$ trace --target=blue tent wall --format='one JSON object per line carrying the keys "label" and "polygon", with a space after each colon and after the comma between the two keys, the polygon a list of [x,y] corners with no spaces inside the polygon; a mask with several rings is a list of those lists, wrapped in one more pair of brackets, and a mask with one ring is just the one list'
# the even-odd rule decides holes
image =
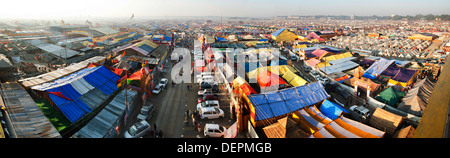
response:
{"label": "blue tent wall", "polygon": [[102,65],[99,69],[84,77],[83,78],[90,84],[96,88],[100,90],[105,93],[105,94],[110,95],[116,90],[117,90],[117,86],[116,81],[121,78],[105,67],[103,66]]}
{"label": "blue tent wall", "polygon": [[92,111],[92,109],[78,98],[82,96],[72,87],[71,83],[66,85],[47,90],[47,92],[62,92],[60,93],[71,100],[68,100],[52,94],[49,94],[49,96],[56,105],[60,110],[66,117],[67,119],[73,123],[79,119],[86,114]]}
{"label": "blue tent wall", "polygon": [[[314,82],[311,86],[305,85],[292,88],[285,89],[276,92],[263,94],[257,94],[249,95],[248,98],[252,105],[255,109],[255,121],[258,121],[280,116],[296,111],[307,106],[315,104],[323,100],[319,100],[318,98],[322,98],[326,99],[328,95],[319,82]],[[310,90],[309,86],[314,90]],[[314,84],[315,83],[320,84],[318,85]]]}
{"label": "blue tent wall", "polygon": [[268,104],[265,104],[257,106],[255,108],[255,119],[256,121],[268,119],[274,117]]}
{"label": "blue tent wall", "polygon": [[348,113],[348,111],[336,104],[330,101],[326,100],[324,100],[324,101],[320,107],[319,110],[326,116],[333,120],[337,119],[341,114],[343,112]]}
{"label": "blue tent wall", "polygon": [[330,97],[326,92],[323,87],[319,82],[313,82],[315,83],[308,84],[308,88],[312,91],[317,98],[319,100],[323,100]]}
{"label": "blue tent wall", "polygon": [[[49,84],[55,86],[54,88],[46,90],[48,92],[61,92],[62,95],[70,99],[70,100],[54,95],[49,93],[49,97],[66,117],[70,121],[73,123],[75,122],[86,114],[94,110],[91,108],[79,98],[83,97],[78,91],[73,88],[72,84],[66,84],[57,80],[53,84]],[[65,77],[60,79],[65,80],[68,78],[74,78],[80,75],[84,75],[89,72],[86,76],[82,77],[87,82],[97,89],[101,91],[107,95],[111,95],[117,88],[116,82],[120,77],[105,67],[101,66],[99,67],[93,67],[84,69]]]}
{"label": "blue tent wall", "polygon": [[320,100],[317,99],[317,98],[312,92],[306,85],[302,86],[296,87],[294,89],[296,90],[298,94],[302,99],[305,102],[306,106],[309,106],[314,104],[320,101]]}

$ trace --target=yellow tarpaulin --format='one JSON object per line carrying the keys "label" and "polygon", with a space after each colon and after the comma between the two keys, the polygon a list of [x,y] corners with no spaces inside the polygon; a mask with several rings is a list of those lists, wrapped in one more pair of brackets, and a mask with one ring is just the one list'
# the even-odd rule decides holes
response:
{"label": "yellow tarpaulin", "polygon": [[[283,79],[284,79],[288,82],[294,87],[303,85],[307,83],[308,82],[294,73],[297,72],[293,67],[286,65],[280,65],[278,66],[273,66],[261,67],[256,69],[252,71],[247,74],[249,78],[255,78],[258,76],[259,72],[266,72],[266,70],[277,75],[281,75]],[[233,83],[238,81],[235,80]]]}
{"label": "yellow tarpaulin", "polygon": [[344,57],[344,58],[348,57],[352,57],[353,56],[350,52],[347,52],[342,54]]}
{"label": "yellow tarpaulin", "polygon": [[272,39],[273,39],[277,42],[281,42],[282,41],[284,42],[295,41],[295,39],[299,38],[299,36],[293,33],[286,29],[276,36],[271,35]]}
{"label": "yellow tarpaulin", "polygon": [[331,61],[336,60],[335,56],[333,54],[332,56],[328,56],[323,58],[322,59],[326,61]]}
{"label": "yellow tarpaulin", "polygon": [[298,76],[296,76],[290,83],[291,85],[295,87],[304,85],[308,82],[302,78]]}
{"label": "yellow tarpaulin", "polygon": [[331,66],[327,61],[325,65],[325,62],[320,62],[322,63],[318,63],[317,66],[319,68],[321,68],[327,66]]}
{"label": "yellow tarpaulin", "polygon": [[302,45],[294,45],[293,48],[295,49],[298,48],[296,49],[301,48],[306,48],[308,47],[304,44],[300,44]]}
{"label": "yellow tarpaulin", "polygon": [[292,86],[297,87],[297,86],[301,86],[307,83],[307,81],[295,74],[290,71],[288,71],[281,77],[284,79],[289,82]]}
{"label": "yellow tarpaulin", "polygon": [[299,39],[303,41],[307,41],[307,38],[302,36],[298,36],[298,40]]}
{"label": "yellow tarpaulin", "polygon": [[284,79],[289,82],[293,80],[296,76],[295,74],[289,71],[285,73],[282,77]]}
{"label": "yellow tarpaulin", "polygon": [[339,55],[334,55],[336,60],[341,59],[346,57],[341,54],[337,54]]}
{"label": "yellow tarpaulin", "polygon": [[297,72],[293,67],[286,65],[275,65],[277,66],[273,66],[261,67],[247,73],[248,77],[251,78],[255,78],[259,73],[260,72],[265,72],[266,70],[277,75],[283,75],[288,71],[290,71],[294,73]]}
{"label": "yellow tarpaulin", "polygon": [[239,76],[237,78],[233,80],[233,88],[240,86],[241,84],[245,84],[246,83],[245,79]]}

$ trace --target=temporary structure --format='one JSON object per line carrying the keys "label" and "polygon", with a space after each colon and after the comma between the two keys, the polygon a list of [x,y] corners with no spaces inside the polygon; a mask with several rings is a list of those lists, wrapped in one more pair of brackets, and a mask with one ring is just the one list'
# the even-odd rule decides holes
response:
{"label": "temporary structure", "polygon": [[422,80],[417,82],[416,83],[412,89],[408,91],[408,92],[404,97],[401,103],[399,104],[398,109],[405,112],[416,115],[417,116],[422,116],[422,114],[426,107],[428,103],[428,101],[431,96],[435,83],[431,82],[428,78],[426,78]]}
{"label": "temporary structure", "polygon": [[369,124],[376,128],[380,130],[385,131],[389,134],[393,135],[403,120],[403,117],[400,116],[387,111],[380,108],[376,108],[375,112],[374,112],[369,121]]}
{"label": "temporary structure", "polygon": [[283,28],[281,29],[280,29],[276,31],[271,34],[271,38],[277,42],[282,42],[280,41],[286,42],[290,42],[288,41],[292,42],[299,38],[299,36],[293,33],[287,29]]}
{"label": "temporary structure", "polygon": [[406,127],[401,129],[394,133],[393,138],[413,138],[414,133],[415,131],[414,127],[411,126],[413,125],[410,125]]}
{"label": "temporary structure", "polygon": [[312,105],[317,103],[329,97],[330,96],[319,82],[315,82],[306,85],[290,88],[285,89],[275,92],[263,94],[253,94],[248,96],[244,95],[244,99],[249,106],[250,116],[251,116],[250,120],[255,127],[267,126],[269,122],[273,122],[272,118],[284,115],[298,110],[304,107]]}
{"label": "temporary structure", "polygon": [[0,83],[0,90],[0,104],[4,103],[4,107],[5,106],[9,114],[11,120],[11,124],[14,128],[8,130],[14,130],[18,138],[59,138],[62,136],[60,134],[46,117],[44,114],[38,107],[32,98],[23,87],[19,84],[15,82],[11,82],[9,83]]}
{"label": "temporary structure", "polygon": [[392,64],[393,64],[395,60],[389,60],[382,58],[381,59],[372,64],[366,71],[363,76],[370,79],[374,79],[375,78],[379,75],[385,70]]}
{"label": "temporary structure", "polygon": [[395,107],[396,105],[402,98],[405,94],[405,92],[402,92],[395,89],[391,87],[389,87],[378,94],[375,98],[375,99],[379,101],[390,105]]}
{"label": "temporary structure", "polygon": [[86,68],[77,72],[54,81],[31,87],[31,89],[45,93],[44,98],[55,105],[64,115],[67,119],[73,123],[80,119],[86,114],[90,113],[93,109],[97,108],[109,96],[118,89],[116,82],[121,78],[115,74],[104,66],[100,66],[98,67],[94,67]]}
{"label": "temporary structure", "polygon": [[321,106],[320,105],[320,110],[324,115],[333,120],[337,119],[343,113],[350,113],[342,107],[332,102],[325,99]]}
{"label": "temporary structure", "polygon": [[295,121],[289,116],[288,116],[281,119],[277,120],[277,122],[268,126],[264,127],[263,130],[267,137],[268,138],[306,138],[310,135],[306,133],[305,133]]}
{"label": "temporary structure", "polygon": [[371,127],[355,121],[346,118],[342,116],[331,122],[313,133],[309,138],[381,138],[383,137],[385,132],[383,132]]}

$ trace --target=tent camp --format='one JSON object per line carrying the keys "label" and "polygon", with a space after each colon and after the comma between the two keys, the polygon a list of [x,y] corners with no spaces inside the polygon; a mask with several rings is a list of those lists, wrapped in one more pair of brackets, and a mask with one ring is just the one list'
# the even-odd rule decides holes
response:
{"label": "tent camp", "polygon": [[267,126],[267,122],[274,121],[269,119],[287,114],[298,110],[304,107],[315,104],[329,97],[330,96],[319,82],[315,82],[306,85],[290,88],[285,89],[275,92],[263,94],[254,94],[247,96],[243,96],[249,106],[250,110],[250,119],[252,123],[255,127]]}
{"label": "tent camp", "polygon": [[328,54],[333,54],[325,50],[321,49],[317,49],[312,52],[310,53],[313,55],[319,59],[319,60],[324,57],[324,56]]}
{"label": "tent camp", "polygon": [[96,56],[91,58],[90,58],[81,62],[66,67],[62,69],[60,69],[43,74],[37,76],[19,80],[19,83],[26,87],[31,87],[37,85],[55,80],[62,77],[80,70],[85,68],[91,63],[100,63],[104,61],[105,61],[106,57],[100,56]]}
{"label": "tent camp", "polygon": [[402,92],[395,89],[391,87],[389,87],[378,94],[375,98],[375,99],[379,101],[390,105],[394,107],[396,107],[396,105],[402,98],[405,94],[405,92]]}
{"label": "tent camp", "polygon": [[280,29],[276,31],[271,34],[271,38],[277,42],[282,42],[280,41],[287,42],[292,42],[299,38],[299,36],[293,33],[287,29],[285,28],[281,28],[283,29]]}
{"label": "tent camp", "polygon": [[290,71],[288,71],[281,77],[284,79],[290,84],[295,87],[300,86],[301,86],[307,83],[307,81]]}
{"label": "tent camp", "polygon": [[365,72],[363,76],[364,77],[371,79],[374,79],[383,72],[392,64],[393,64],[395,60],[388,60],[383,58],[379,58],[381,59],[377,61],[370,66]]}
{"label": "tent camp", "polygon": [[125,124],[123,122],[127,111],[125,102],[126,101],[129,106],[133,108],[133,104],[136,104],[138,97],[137,92],[130,89],[123,90],[107,105],[93,118],[83,127],[79,131],[75,133],[72,137],[81,138],[109,138],[113,137],[118,134],[115,129],[115,127],[124,128]]}
{"label": "tent camp", "polygon": [[[406,87],[412,84],[414,80],[418,74],[419,72],[418,70],[403,68],[399,68],[398,73],[394,76],[389,79],[388,83],[389,85],[393,85],[401,87]],[[384,76],[389,76],[387,75],[382,75]]]}
{"label": "tent camp", "polygon": [[99,106],[103,102],[115,91],[118,89],[116,82],[121,78],[103,66],[96,67],[86,68],[70,75],[48,83],[31,87],[34,90],[38,92],[44,93],[44,96],[49,102],[54,104],[62,113],[67,119],[73,123]]}
{"label": "tent camp", "polygon": [[[15,82],[8,83],[0,83],[0,104],[5,107],[10,119],[13,128],[8,130],[14,130],[18,138],[61,138],[60,134],[55,128],[49,120],[39,108],[33,99],[21,85]],[[0,132],[4,132],[1,128]]]}
{"label": "tent camp", "polygon": [[277,122],[268,126],[264,127],[263,130],[267,137],[268,138],[306,138],[310,135],[306,133],[305,133],[295,121],[289,116],[288,116],[281,119],[277,120]]}
{"label": "tent camp", "polygon": [[345,61],[347,62],[336,63],[332,65],[328,66],[320,67],[320,70],[325,73],[328,74],[340,72],[344,72],[344,71],[352,69],[358,67],[356,66],[360,65],[352,61]]}
{"label": "tent camp", "polygon": [[376,108],[375,112],[374,112],[369,121],[369,124],[378,129],[384,131],[385,131],[392,136],[402,122],[403,121],[403,117],[392,113],[387,111],[380,108]]}
{"label": "tent camp", "polygon": [[329,124],[325,126],[317,131],[312,135],[311,134],[309,138],[381,138],[384,136],[385,132],[379,130],[366,125],[341,116]]}
{"label": "tent camp", "polygon": [[319,109],[324,115],[333,120],[334,120],[341,116],[343,112],[344,113],[350,113],[342,107],[338,105],[337,104],[327,100],[326,98],[322,104]]}
{"label": "tent camp", "polygon": [[[273,81],[277,82],[276,77],[278,76],[282,76],[282,78],[278,78],[284,81],[277,81],[281,82],[285,81],[291,85],[295,87],[295,86],[299,86],[303,85],[307,83],[308,82],[296,74],[294,73],[298,72],[292,67],[287,65],[276,65],[274,66],[261,67],[249,72],[248,72],[247,76],[251,79],[256,78],[258,82],[258,76],[263,75],[262,77],[265,78],[269,77],[274,80]],[[263,76],[269,74],[266,72],[270,72],[272,77],[268,76]],[[260,83],[264,82],[262,79]],[[271,84],[274,85],[276,84]]]}
{"label": "tent camp", "polygon": [[434,83],[427,78],[417,81],[413,88],[409,90],[407,94],[404,97],[402,101],[398,106],[397,108],[402,111],[418,116],[422,116],[422,114],[424,111],[428,103],[428,101],[431,96],[435,83]]}
{"label": "tent camp", "polygon": [[277,75],[272,73],[269,71],[264,71],[266,72],[259,73],[256,79],[261,89],[261,91],[267,92],[277,90],[288,86],[287,82],[285,81]]}

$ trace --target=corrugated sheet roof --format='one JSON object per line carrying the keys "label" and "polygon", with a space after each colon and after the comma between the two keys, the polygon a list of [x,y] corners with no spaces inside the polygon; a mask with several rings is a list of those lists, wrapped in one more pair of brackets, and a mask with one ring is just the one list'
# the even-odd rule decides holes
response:
{"label": "corrugated sheet roof", "polygon": [[10,117],[16,133],[19,138],[61,138],[60,133],[55,129],[51,123],[39,108],[34,101],[24,89],[17,83],[1,83],[2,90],[1,94],[5,103],[6,109],[8,112]]}
{"label": "corrugated sheet roof", "polygon": [[[74,135],[74,137],[83,138],[101,138],[106,137],[110,134],[107,132],[113,131],[115,125],[117,125],[121,117],[123,117],[125,108],[126,108],[125,103],[125,90],[123,90],[107,105],[106,105],[104,109],[97,114],[93,119],[77,132]],[[137,95],[137,92],[132,90],[127,90],[127,103],[133,102]]]}
{"label": "corrugated sheet roof", "polygon": [[91,63],[96,63],[105,59],[107,57],[98,56],[94,56],[96,57],[93,57],[73,65],[68,66],[68,67],[43,74],[37,76],[19,80],[19,81],[23,86],[28,87],[34,86],[40,84],[54,80],[62,77],[82,69],[86,67]]}

